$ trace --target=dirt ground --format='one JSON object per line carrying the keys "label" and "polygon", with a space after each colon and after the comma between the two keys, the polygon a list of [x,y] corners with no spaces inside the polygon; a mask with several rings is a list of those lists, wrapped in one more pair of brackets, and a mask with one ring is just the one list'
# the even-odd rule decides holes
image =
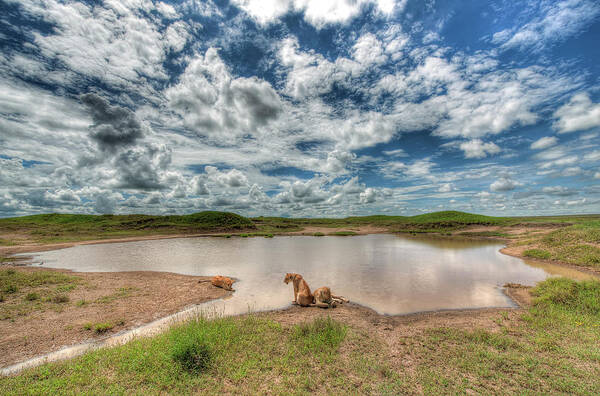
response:
{"label": "dirt ground", "polygon": [[[199,280],[209,280],[209,277],[188,276],[171,273],[155,272],[83,273],[31,267],[10,267],[17,271],[57,271],[80,278],[73,290],[68,293],[69,301],[62,304],[51,304],[43,310],[35,310],[23,316],[16,316],[11,319],[0,320],[0,367],[6,366],[71,345],[88,340],[102,338],[126,329],[133,328],[179,311],[188,306],[223,297],[231,293]],[[105,333],[97,333],[93,327],[89,331],[84,328],[88,323],[94,325],[100,323],[108,323],[115,327]],[[8,300],[0,304],[9,304]],[[86,300],[85,304],[77,303]]]}

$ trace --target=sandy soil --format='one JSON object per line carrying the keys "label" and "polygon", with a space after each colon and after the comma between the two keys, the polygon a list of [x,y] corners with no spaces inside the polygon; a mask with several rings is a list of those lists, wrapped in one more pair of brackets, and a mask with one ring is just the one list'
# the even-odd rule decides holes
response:
{"label": "sandy soil", "polygon": [[[125,329],[133,328],[179,311],[191,305],[226,296],[231,293],[213,286],[208,282],[198,282],[211,278],[159,272],[80,273],[67,271],[26,267],[13,267],[17,271],[57,271],[76,276],[81,279],[74,290],[68,292],[69,302],[61,304],[45,304],[45,311],[35,311],[23,316],[17,316],[13,319],[0,320],[0,367],[2,367],[59,349],[64,346],[79,343],[83,341],[105,337]],[[85,330],[83,326],[87,323],[95,323],[107,322],[116,326],[106,334],[98,334],[93,330]],[[81,300],[90,302],[80,307],[76,304]],[[8,300],[0,304],[9,304]]]}

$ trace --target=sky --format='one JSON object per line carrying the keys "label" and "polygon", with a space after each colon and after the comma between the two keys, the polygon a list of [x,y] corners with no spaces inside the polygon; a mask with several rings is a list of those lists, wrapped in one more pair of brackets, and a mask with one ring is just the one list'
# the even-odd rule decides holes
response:
{"label": "sky", "polygon": [[442,210],[456,210],[500,216],[600,213],[600,2],[593,0],[536,1],[344,0],[186,0],[180,1],[118,0],[94,1],[0,0],[0,217],[47,213],[182,214],[208,210],[230,211],[249,216],[330,217],[377,214],[410,215]]}

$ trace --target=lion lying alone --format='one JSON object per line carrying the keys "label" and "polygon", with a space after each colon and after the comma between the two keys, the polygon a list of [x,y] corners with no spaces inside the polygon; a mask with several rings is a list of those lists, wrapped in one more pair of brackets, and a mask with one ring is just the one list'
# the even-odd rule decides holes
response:
{"label": "lion lying alone", "polygon": [[218,275],[211,277],[211,280],[201,280],[197,283],[210,282],[213,286],[222,288],[229,291],[234,291],[234,289],[232,289],[232,285],[234,282],[231,278],[219,275]]}
{"label": "lion lying alone", "polygon": [[338,303],[340,304],[350,301],[342,297],[333,295],[329,287],[322,287],[315,290],[314,294],[310,292],[310,289],[307,283],[300,274],[292,273],[287,273],[284,279],[284,283],[289,284],[290,281],[293,282],[294,292],[294,303],[304,307],[311,306],[315,306],[323,308],[335,307]]}

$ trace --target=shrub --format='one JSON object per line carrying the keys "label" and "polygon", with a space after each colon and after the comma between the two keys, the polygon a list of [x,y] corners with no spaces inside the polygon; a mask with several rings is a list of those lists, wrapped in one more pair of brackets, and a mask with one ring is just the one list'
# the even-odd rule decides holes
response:
{"label": "shrub", "polygon": [[89,322],[85,324],[84,323],[83,328],[85,330],[91,330],[93,328],[93,324],[90,322]]}
{"label": "shrub", "polygon": [[40,298],[38,294],[36,293],[29,293],[25,296],[25,300],[30,301],[38,300]]}
{"label": "shrub", "polygon": [[316,232],[312,235],[318,237],[325,236],[325,234],[321,232]]}
{"label": "shrub", "polygon": [[192,372],[204,372],[209,368],[213,358],[211,348],[199,337],[190,335],[175,339],[173,342],[171,349],[171,355],[174,361],[178,362],[185,370]]}

